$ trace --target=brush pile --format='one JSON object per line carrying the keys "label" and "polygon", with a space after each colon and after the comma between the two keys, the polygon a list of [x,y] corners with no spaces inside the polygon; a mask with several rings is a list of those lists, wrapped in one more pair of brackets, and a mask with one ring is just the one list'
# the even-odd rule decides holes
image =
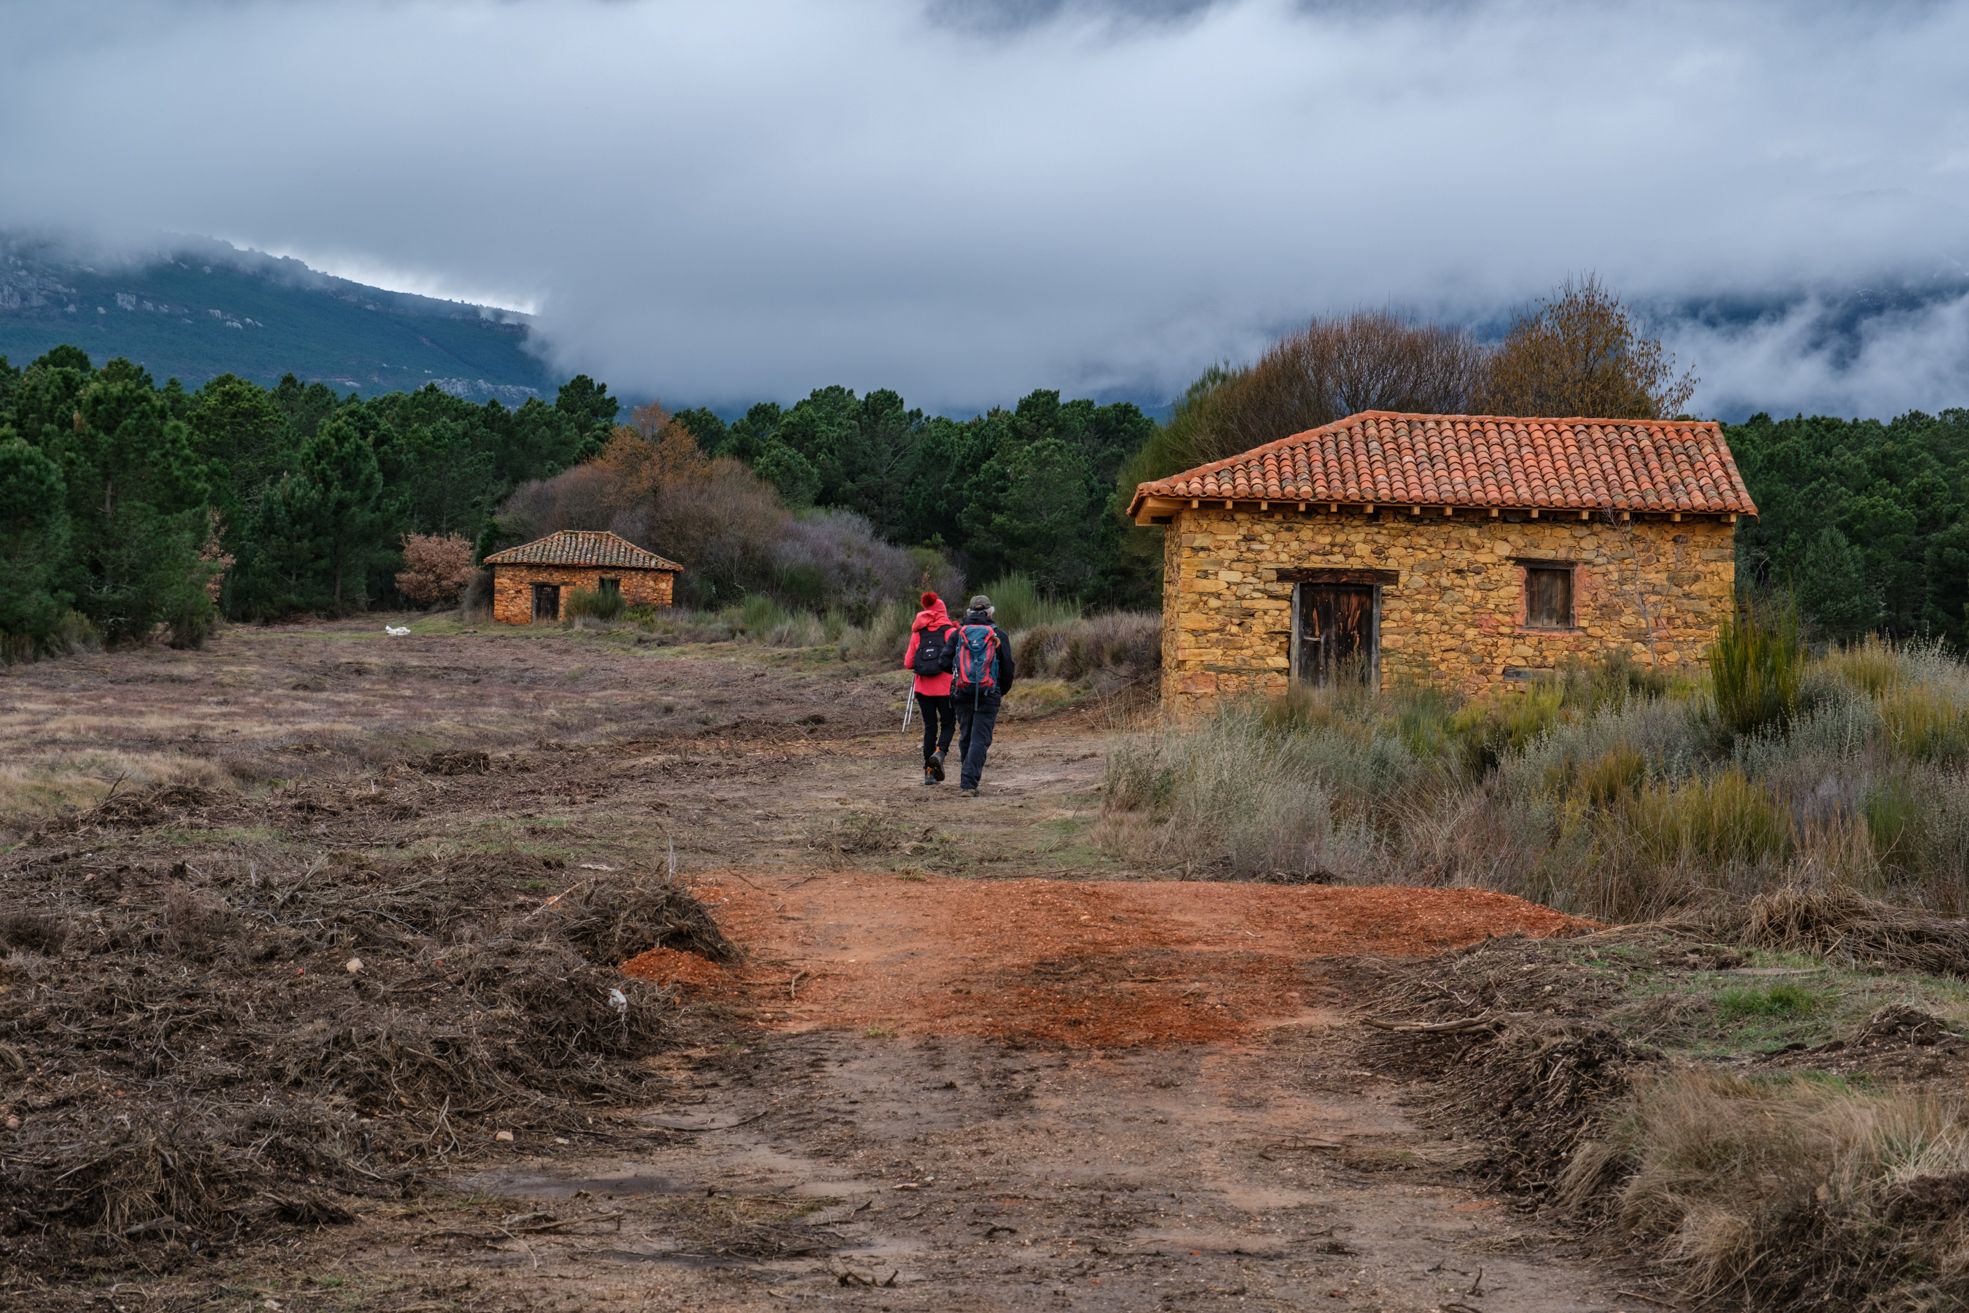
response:
{"label": "brush pile", "polygon": [[[341,1221],[357,1198],[406,1192],[434,1160],[493,1143],[496,1135],[601,1133],[603,1102],[632,1097],[641,1058],[674,1039],[679,1014],[668,990],[618,974],[619,960],[659,944],[726,961],[734,954],[698,902],[662,875],[588,874],[521,851],[443,856],[308,851],[296,845],[245,841],[173,861],[86,847],[87,834],[65,835],[66,847],[26,844],[0,862],[0,1248],[41,1269],[142,1260],[151,1267],[205,1252],[269,1225]],[[177,800],[136,798],[129,803],[148,819]]]}

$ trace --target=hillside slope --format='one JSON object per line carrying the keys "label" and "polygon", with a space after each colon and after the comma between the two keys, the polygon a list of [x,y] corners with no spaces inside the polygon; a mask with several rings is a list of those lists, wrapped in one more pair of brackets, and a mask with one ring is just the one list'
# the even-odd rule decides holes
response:
{"label": "hillside slope", "polygon": [[78,256],[50,241],[0,234],[0,354],[19,366],[61,343],[78,345],[98,361],[121,355],[143,364],[160,382],[173,376],[193,387],[226,371],[269,385],[287,373],[367,395],[436,385],[459,396],[517,404],[533,394],[551,396],[554,384],[539,359],[527,351],[527,317],[468,304],[387,291],[316,272],[297,260],[271,257],[213,241],[186,238],[148,257],[107,260]]}

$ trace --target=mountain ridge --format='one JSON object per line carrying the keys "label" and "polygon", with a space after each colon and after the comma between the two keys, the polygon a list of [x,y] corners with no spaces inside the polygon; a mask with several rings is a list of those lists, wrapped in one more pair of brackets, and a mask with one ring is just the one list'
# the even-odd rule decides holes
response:
{"label": "mountain ridge", "polygon": [[0,354],[19,366],[59,344],[73,344],[97,359],[127,356],[161,379],[176,378],[191,388],[226,372],[269,386],[288,374],[366,396],[436,385],[455,396],[515,405],[535,396],[552,397],[556,381],[529,345],[530,319],[516,312],[377,288],[312,269],[299,260],[241,249],[213,239],[184,237],[131,252],[89,252],[52,237],[0,232]]}

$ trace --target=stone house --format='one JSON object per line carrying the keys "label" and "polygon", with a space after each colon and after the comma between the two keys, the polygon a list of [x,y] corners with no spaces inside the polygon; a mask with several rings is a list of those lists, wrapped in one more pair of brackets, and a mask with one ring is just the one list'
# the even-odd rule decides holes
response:
{"label": "stone house", "polygon": [[1734,607],[1734,524],[1756,510],[1716,422],[1481,417],[1369,411],[1138,487],[1128,508],[1132,520],[1165,528],[1162,672],[1165,701],[1178,708],[1227,693],[1280,693],[1293,683],[1426,681],[1474,694],[1541,676],[1570,659],[1593,660],[1626,651],[1640,664],[1687,669],[1697,664]]}
{"label": "stone house", "polygon": [[514,625],[558,621],[563,613],[563,593],[577,588],[619,592],[628,605],[671,606],[675,577],[683,567],[609,532],[563,530],[541,539],[487,555],[482,563],[492,572],[493,620]]}

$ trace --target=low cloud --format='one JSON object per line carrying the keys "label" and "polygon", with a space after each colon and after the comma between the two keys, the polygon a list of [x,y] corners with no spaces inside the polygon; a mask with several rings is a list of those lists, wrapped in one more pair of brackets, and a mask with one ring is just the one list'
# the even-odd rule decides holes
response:
{"label": "low cloud", "polygon": [[1726,326],[1684,321],[1668,324],[1667,339],[1683,360],[1697,362],[1703,377],[1692,407],[1700,413],[1738,418],[1761,409],[1781,418],[1800,413],[1889,418],[1911,410],[1935,411],[1969,406],[1969,291],[1910,306],[1871,309],[1854,307],[1850,300],[1808,296],[1778,313]]}
{"label": "low cloud", "polygon": [[[0,224],[66,226],[115,240],[166,231],[213,233],[431,290],[457,289],[537,310],[541,345],[557,366],[695,404],[795,397],[822,383],[897,387],[914,402],[951,410],[1006,401],[1037,385],[1166,398],[1214,359],[1240,359],[1307,314],[1371,305],[1474,320],[1590,269],[1636,298],[1795,288],[1959,267],[1969,223],[1968,4],[1562,3],[1504,0],[1383,5],[1005,0],[986,6],[877,0],[753,0],[715,5],[562,2],[111,0],[9,13],[0,79]],[[1934,367],[1894,372],[1891,346],[1838,361],[1781,320],[1754,331],[1674,329],[1711,395],[1786,410],[1823,396],[1895,411],[1899,385],[1929,404],[1969,393],[1969,363],[1930,351]],[[1926,329],[1961,330],[1938,309]]]}

